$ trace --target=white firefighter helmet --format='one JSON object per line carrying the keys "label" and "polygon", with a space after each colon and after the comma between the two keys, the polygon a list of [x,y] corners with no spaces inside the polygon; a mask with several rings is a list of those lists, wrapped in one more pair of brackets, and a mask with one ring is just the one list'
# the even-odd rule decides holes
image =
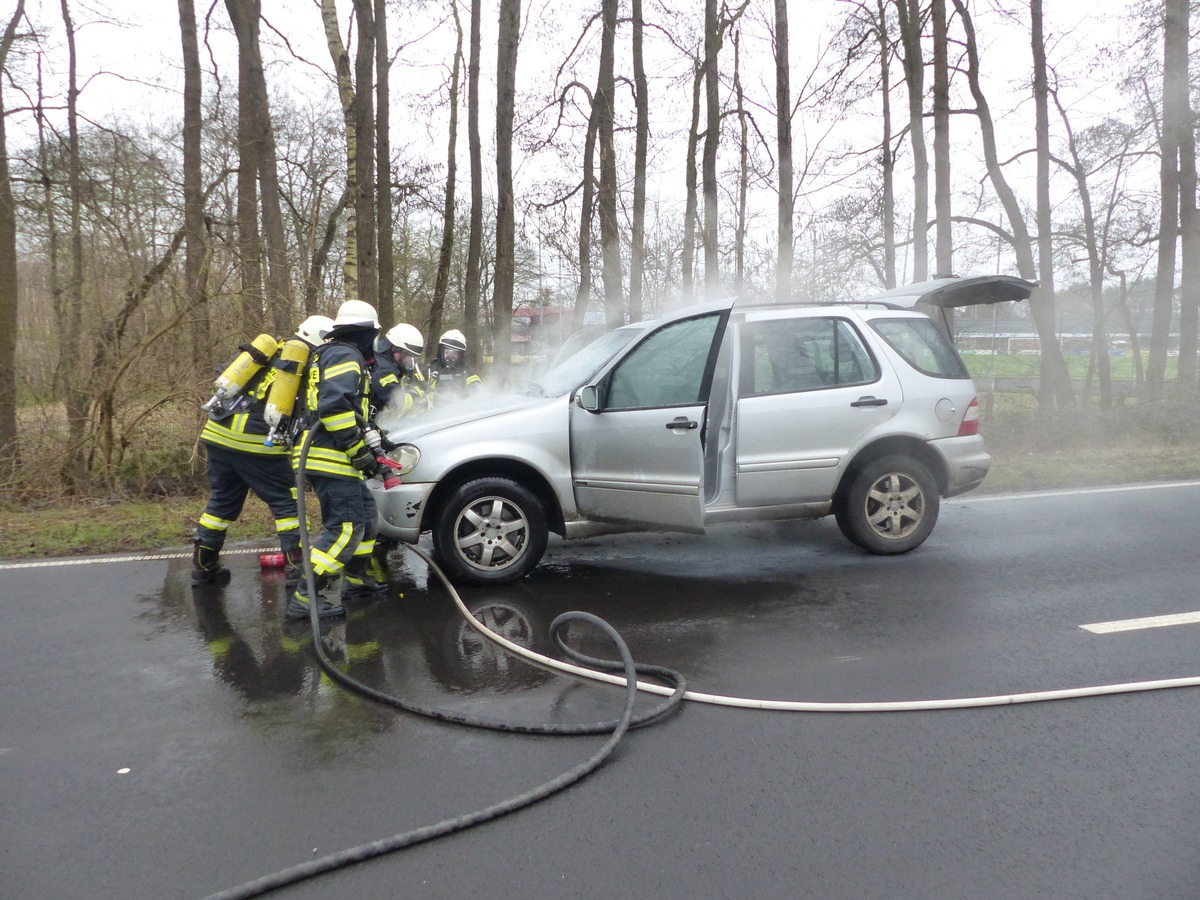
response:
{"label": "white firefighter helmet", "polygon": [[425,349],[424,340],[420,332],[415,326],[405,323],[401,323],[392,327],[383,338],[393,348],[405,351],[415,357],[422,357]]}
{"label": "white firefighter helmet", "polygon": [[323,342],[334,325],[334,319],[324,315],[313,315],[306,318],[298,327],[295,335],[310,345],[315,347]]}
{"label": "white firefighter helmet", "polygon": [[443,333],[439,339],[439,345],[441,346],[466,352],[466,339],[464,334],[460,330],[452,329]]}
{"label": "white firefighter helmet", "polygon": [[357,300],[349,300],[342,303],[333,322],[333,329],[371,329],[378,330],[380,325],[375,308],[365,301]]}

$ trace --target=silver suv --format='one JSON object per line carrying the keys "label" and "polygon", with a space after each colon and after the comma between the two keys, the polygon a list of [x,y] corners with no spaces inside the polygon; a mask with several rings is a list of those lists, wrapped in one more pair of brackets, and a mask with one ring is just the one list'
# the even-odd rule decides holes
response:
{"label": "silver suv", "polygon": [[550,531],[570,539],[615,531],[673,531],[703,533],[710,524],[834,516],[842,533],[861,549],[877,554],[900,554],[918,547],[935,527],[941,498],[959,495],[979,485],[991,464],[979,434],[976,390],[947,333],[947,325],[913,309],[919,301],[933,309],[1026,298],[1034,285],[1014,278],[991,276],[971,279],[940,279],[848,304],[744,306],[730,301],[689,308],[653,321],[630,324],[604,334],[557,362],[523,393],[488,397],[417,419],[398,419],[388,435],[403,444],[390,455],[402,465],[402,484],[387,491],[374,482],[381,539],[414,543],[431,531],[435,557],[455,582],[476,585],[504,583],[528,574],[543,556]]}

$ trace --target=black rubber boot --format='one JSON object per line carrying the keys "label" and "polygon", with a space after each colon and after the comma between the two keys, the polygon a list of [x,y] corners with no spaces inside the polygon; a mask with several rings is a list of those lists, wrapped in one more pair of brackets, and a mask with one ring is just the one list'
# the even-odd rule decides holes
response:
{"label": "black rubber boot", "polygon": [[231,575],[230,570],[219,563],[219,549],[206,546],[197,541],[194,543],[193,562],[191,577],[193,587],[198,587],[215,584],[222,585],[229,582]]}
{"label": "black rubber boot", "polygon": [[352,559],[345,569],[341,594],[341,602],[366,602],[386,597],[390,588],[386,580],[381,581],[368,570],[369,557],[361,556]]}
{"label": "black rubber boot", "polygon": [[285,584],[288,589],[293,589],[306,578],[303,565],[303,550],[299,547],[284,549],[285,559]]}
{"label": "black rubber boot", "polygon": [[[308,595],[308,589],[307,580],[301,580],[288,602],[285,612],[285,619],[292,620],[310,619],[310,599]],[[345,615],[345,608],[340,605],[334,605],[321,594],[329,585],[333,579],[327,574],[315,575],[315,582],[318,602],[317,609],[318,618],[323,619],[340,617]]]}

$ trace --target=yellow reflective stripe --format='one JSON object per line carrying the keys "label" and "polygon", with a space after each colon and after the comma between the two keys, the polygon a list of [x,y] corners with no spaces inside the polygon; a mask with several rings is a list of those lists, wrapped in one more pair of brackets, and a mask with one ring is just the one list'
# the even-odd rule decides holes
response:
{"label": "yellow reflective stripe", "polygon": [[481,383],[481,378],[477,375],[470,375],[466,380],[466,384],[470,385],[473,384]]}
{"label": "yellow reflective stripe", "polygon": [[356,423],[355,411],[347,411],[327,416],[321,416],[320,420],[327,430],[332,432],[354,427]]}
{"label": "yellow reflective stripe", "polygon": [[299,529],[299,521],[298,517],[286,517],[275,520],[276,533],[282,533]]}
{"label": "yellow reflective stripe", "polygon": [[395,373],[389,372],[380,379],[379,386],[384,387],[389,385],[398,383],[399,379]]}
{"label": "yellow reflective stripe", "polygon": [[322,371],[322,377],[326,379],[338,376],[348,372],[357,375],[361,375],[362,371],[361,367],[355,359],[332,365]]}
{"label": "yellow reflective stripe", "polygon": [[224,532],[233,524],[233,520],[225,520],[204,512],[198,521],[200,525],[210,530]]}
{"label": "yellow reflective stripe", "polygon": [[353,535],[353,525],[348,522],[343,522],[337,539],[330,548],[329,552],[337,557],[348,547]]}
{"label": "yellow reflective stripe", "polygon": [[375,545],[375,538],[361,541],[354,553],[354,557],[366,556],[370,556],[373,552]]}
{"label": "yellow reflective stripe", "polygon": [[342,568],[342,564],[334,557],[318,548],[312,548],[311,556],[313,569],[315,574],[328,574],[337,573]]}
{"label": "yellow reflective stripe", "polygon": [[210,420],[205,425],[200,437],[202,441],[231,449],[236,451],[255,454],[280,456],[287,454],[287,449],[281,445],[277,445],[270,447],[264,446],[265,435],[239,432]]}
{"label": "yellow reflective stripe", "polygon": [[233,635],[210,641],[209,645],[210,651],[214,657],[220,658],[226,655],[237,639]]}

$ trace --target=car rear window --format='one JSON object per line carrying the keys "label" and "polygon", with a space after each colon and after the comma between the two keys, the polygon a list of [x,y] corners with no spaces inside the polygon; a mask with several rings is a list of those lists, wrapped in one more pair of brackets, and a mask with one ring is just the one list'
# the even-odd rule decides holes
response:
{"label": "car rear window", "polygon": [[969,373],[957,352],[932,320],[922,317],[907,318],[886,318],[872,319],[870,323],[873,329],[912,367],[925,374],[933,377],[953,379],[969,379]]}

